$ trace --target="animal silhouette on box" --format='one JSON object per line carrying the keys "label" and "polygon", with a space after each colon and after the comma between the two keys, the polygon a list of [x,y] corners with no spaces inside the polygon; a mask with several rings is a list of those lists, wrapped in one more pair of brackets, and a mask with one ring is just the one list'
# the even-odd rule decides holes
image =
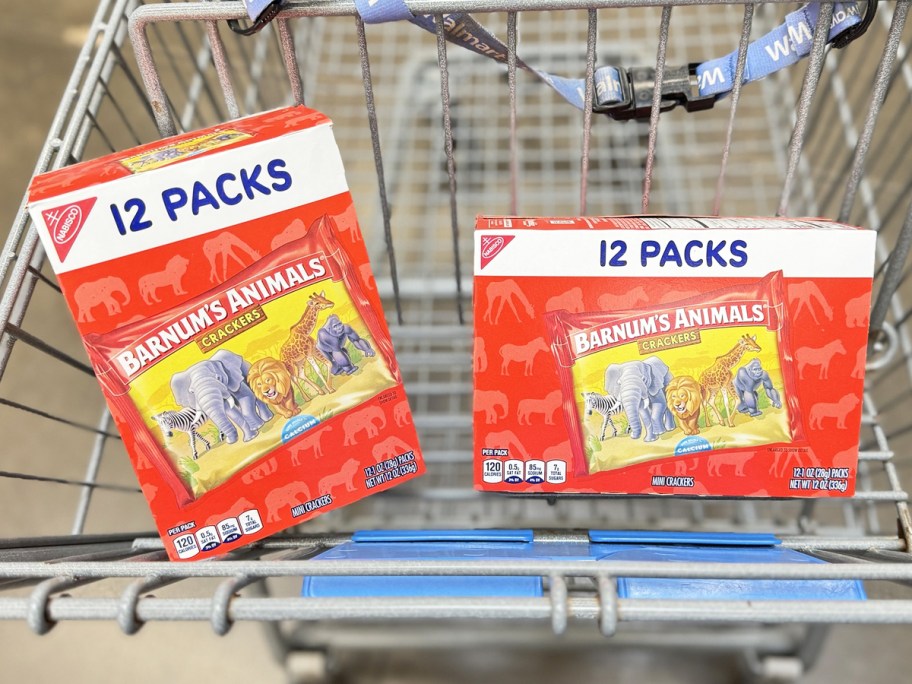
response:
{"label": "animal silhouette on box", "polygon": [[293,465],[298,466],[302,465],[301,460],[302,456],[309,452],[316,460],[323,456],[322,444],[321,443],[324,436],[333,431],[333,426],[325,426],[310,435],[304,436],[295,442],[291,450],[291,457]]}
{"label": "animal silhouette on box", "polygon": [[828,322],[833,320],[833,311],[817,284],[811,280],[788,285],[788,296],[789,304],[793,309],[794,320],[798,320],[804,311],[808,312],[815,324],[819,324],[817,308]]}
{"label": "animal silhouette on box", "polygon": [[473,356],[473,367],[475,372],[478,373],[486,371],[488,366],[488,363],[484,339],[476,336],[475,340]]}
{"label": "animal silhouette on box", "polygon": [[91,322],[95,320],[91,310],[103,306],[107,315],[111,316],[121,313],[122,307],[130,303],[131,297],[126,285],[122,279],[114,276],[107,276],[97,280],[83,283],[77,287],[73,295],[78,309],[78,322]]}
{"label": "animal silhouette on box", "polygon": [[839,401],[833,403],[823,402],[815,404],[811,408],[809,416],[809,427],[813,430],[820,430],[824,429],[824,422],[828,419],[835,419],[835,427],[838,429],[845,429],[847,416],[853,412],[860,402],[859,396],[853,394],[844,395]]}
{"label": "animal silhouette on box", "polygon": [[643,286],[637,286],[628,292],[621,294],[604,293],[598,297],[597,303],[600,310],[606,311],[631,308],[649,299]]}
{"label": "animal silhouette on box", "polygon": [[501,347],[500,354],[502,360],[501,369],[501,375],[509,375],[510,363],[523,363],[523,374],[530,377],[533,373],[534,362],[537,355],[543,352],[547,352],[547,347],[543,338],[539,337],[524,345],[506,344]]}
{"label": "animal silhouette on box", "polygon": [[377,443],[372,450],[372,456],[378,463],[385,460],[395,458],[401,454],[412,451],[412,447],[395,435],[387,438]]}
{"label": "animal silhouette on box", "polygon": [[[228,264],[230,260],[237,264],[239,270],[260,258],[259,253],[254,250],[246,243],[231,233],[223,232],[204,242],[202,248],[203,253],[210,267],[209,281],[213,283],[222,282],[228,278],[229,269]],[[250,261],[243,260],[238,253],[246,256]]]}
{"label": "animal silhouette on box", "polygon": [[325,496],[331,494],[336,487],[344,486],[346,492],[355,492],[354,480],[359,468],[359,463],[357,459],[352,458],[344,463],[338,472],[330,474],[321,479],[318,485],[318,491],[320,496]]}
{"label": "animal silhouette on box", "polygon": [[534,309],[525,294],[515,281],[508,280],[500,283],[492,283],[486,290],[488,305],[484,315],[484,320],[495,324],[499,323],[505,306],[509,307],[518,322],[522,319],[514,301],[518,302],[529,318],[534,318]]}
{"label": "animal silhouette on box", "polygon": [[412,423],[411,414],[409,409],[408,400],[404,400],[394,406],[393,413],[393,419],[398,428]]}
{"label": "animal silhouette on box", "polygon": [[273,490],[266,496],[265,501],[267,509],[267,522],[277,522],[280,518],[279,513],[285,509],[289,509],[302,504],[312,499],[311,492],[306,482],[293,482],[281,488]]}
{"label": "animal silhouette on box", "polygon": [[710,477],[717,477],[722,476],[721,466],[731,466],[734,468],[733,473],[734,477],[745,477],[744,469],[746,458],[743,454],[720,452],[722,453],[710,453],[707,460],[707,472]]}
{"label": "animal silhouette on box", "polygon": [[819,370],[818,379],[827,379],[830,365],[834,358],[838,356],[846,355],[846,350],[841,339],[829,341],[826,345],[818,348],[806,347],[798,348],[795,353],[795,359],[797,366],[799,379],[804,379],[804,369],[808,366],[818,366]]}
{"label": "animal silhouette on box", "polygon": [[278,468],[278,459],[274,456],[261,461],[254,467],[245,472],[241,478],[243,483],[249,485],[261,480],[265,480],[276,473]]}
{"label": "animal silhouette on box", "polygon": [[566,440],[558,444],[550,446],[542,452],[542,458],[545,460],[549,460],[561,458],[566,458],[570,451],[571,446],[569,440]]}
{"label": "animal silhouette on box", "polygon": [[236,518],[246,511],[255,508],[254,504],[246,498],[241,497],[229,507],[216,514],[211,515],[205,519],[205,526],[215,525],[223,520],[231,518]]}
{"label": "animal silhouette on box", "polygon": [[284,245],[295,240],[303,238],[307,232],[307,226],[300,218],[296,218],[280,233],[274,237],[271,244],[271,248],[275,250]]}
{"label": "animal silhouette on box", "polygon": [[161,301],[157,294],[157,290],[167,287],[171,287],[174,297],[187,294],[180,283],[187,271],[189,260],[181,255],[174,255],[168,261],[163,270],[147,274],[138,279],[138,288],[145,304],[157,303]]}
{"label": "animal silhouette on box", "polygon": [[811,452],[802,452],[795,450],[775,451],[773,462],[770,467],[769,473],[775,477],[779,478],[789,476],[790,468],[798,467],[819,466],[821,461]]}
{"label": "animal silhouette on box", "polygon": [[358,443],[360,433],[364,431],[366,438],[372,438],[377,436],[380,430],[386,427],[386,418],[382,409],[376,406],[369,406],[345,417],[343,421],[344,441],[344,446],[351,446]]}
{"label": "animal silhouette on box", "polygon": [[867,325],[870,312],[870,294],[867,293],[850,300],[845,306],[846,322],[847,327],[864,327]]}
{"label": "animal silhouette on box", "polygon": [[545,397],[541,399],[525,399],[519,402],[517,410],[518,420],[519,424],[531,425],[531,416],[540,414],[544,416],[544,423],[547,425],[554,425],[554,414],[560,409],[561,395],[560,390],[554,390]]}
{"label": "animal silhouette on box", "polygon": [[585,310],[585,306],[583,300],[583,292],[581,287],[575,287],[560,295],[556,295],[548,299],[545,306],[545,311],[551,311],[563,309],[572,312],[581,312]]}
{"label": "animal silhouette on box", "polygon": [[493,424],[506,417],[509,409],[508,400],[506,394],[498,390],[475,390],[473,403],[474,411],[483,411],[485,415],[485,420],[486,424]]}
{"label": "animal silhouette on box", "polygon": [[358,224],[356,215],[354,205],[350,204],[343,213],[333,217],[335,222],[336,228],[340,233],[350,234],[355,242],[361,242],[363,239],[359,230],[357,230]]}
{"label": "animal silhouette on box", "polygon": [[513,431],[509,430],[503,430],[505,431],[488,433],[485,440],[485,448],[505,448],[512,451],[511,456],[517,455],[524,459],[529,459],[529,452]]}

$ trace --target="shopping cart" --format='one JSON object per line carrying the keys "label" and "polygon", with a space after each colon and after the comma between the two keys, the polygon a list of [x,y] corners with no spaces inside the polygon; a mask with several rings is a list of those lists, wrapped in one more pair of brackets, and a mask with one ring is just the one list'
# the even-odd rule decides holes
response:
{"label": "shopping cart", "polygon": [[[37,164],[38,173],[160,137],[294,102],[305,102],[331,115],[382,293],[429,468],[428,476],[211,563],[168,564],[141,495],[25,210],[16,216],[0,264],[4,291],[0,308],[0,402],[9,432],[0,455],[0,498],[15,502],[0,522],[0,618],[24,620],[39,634],[63,620],[115,619],[128,634],[150,621],[208,621],[222,634],[236,621],[263,621],[281,656],[339,648],[390,648],[407,644],[540,643],[565,630],[576,644],[625,644],[735,651],[758,677],[797,677],[814,663],[829,624],[912,622],[911,598],[894,587],[912,582],[912,522],[900,476],[911,463],[912,345],[906,256],[912,237],[912,116],[912,29],[904,27],[909,2],[882,3],[868,31],[842,50],[818,40],[804,64],[742,88],[707,112],[649,110],[644,120],[624,122],[574,109],[513,64],[515,55],[552,72],[583,76],[599,63],[664,68],[724,54],[780,22],[787,8],[721,1],[575,0],[414,0],[413,12],[477,11],[510,45],[509,65],[499,66],[404,24],[365,28],[347,0],[292,1],[274,22],[253,37],[236,36],[225,23],[245,15],[241,2],[143,4],[135,0],[102,0]],[[851,500],[734,500],[619,497],[542,499],[482,496],[471,489],[471,224],[475,213],[596,214],[635,213],[648,206],[651,212],[822,215],[863,224],[879,231],[877,276],[857,493]],[[308,558],[349,539],[353,529],[446,528],[534,528],[536,541],[584,541],[587,528],[617,528],[776,533],[785,545],[831,562],[822,565],[586,564],[574,561],[313,561]],[[628,575],[865,580],[870,600],[850,604],[818,601],[658,601],[618,598],[614,577]],[[297,597],[303,575],[530,575],[544,580],[543,597],[511,599],[423,598],[314,599]]]}

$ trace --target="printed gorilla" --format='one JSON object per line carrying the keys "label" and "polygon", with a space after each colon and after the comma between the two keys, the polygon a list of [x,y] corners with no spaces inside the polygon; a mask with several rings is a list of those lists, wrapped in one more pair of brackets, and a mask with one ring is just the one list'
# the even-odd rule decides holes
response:
{"label": "printed gorilla", "polygon": [[354,329],[349,325],[342,323],[337,315],[330,315],[319,331],[317,337],[317,346],[320,351],[331,363],[331,372],[335,375],[355,373],[359,369],[352,363],[348,352],[345,348],[345,344],[348,340],[367,357],[373,357],[375,353],[368,341],[360,337]]}
{"label": "printed gorilla", "polygon": [[774,387],[767,371],[763,369],[760,360],[755,358],[738,370],[734,382],[740,401],[737,407],[738,411],[756,417],[760,416],[761,412],[757,406],[759,386],[762,384],[769,399],[773,406],[778,409],[782,406],[779,394]]}

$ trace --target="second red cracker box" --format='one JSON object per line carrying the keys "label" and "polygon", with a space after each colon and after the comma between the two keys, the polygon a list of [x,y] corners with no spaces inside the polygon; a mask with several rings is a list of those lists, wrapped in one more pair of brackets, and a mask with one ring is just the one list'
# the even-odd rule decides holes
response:
{"label": "second red cracker box", "polygon": [[873,232],[826,221],[751,218],[625,217],[555,218],[479,217],[475,234],[474,481],[479,490],[531,494],[670,494],[696,496],[798,497],[851,496],[855,487],[875,239]]}
{"label": "second red cracker box", "polygon": [[294,106],[172,138],[37,177],[30,190],[30,212],[74,318],[167,550],[173,560],[216,556],[422,474],[424,468],[405,392],[329,120],[314,110]]}

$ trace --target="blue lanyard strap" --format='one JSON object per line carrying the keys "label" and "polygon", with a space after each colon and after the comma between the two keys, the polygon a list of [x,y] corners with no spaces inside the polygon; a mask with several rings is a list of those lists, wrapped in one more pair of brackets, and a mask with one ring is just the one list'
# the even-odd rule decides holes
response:
{"label": "blue lanyard strap", "polygon": [[[745,83],[760,79],[797,62],[810,53],[820,7],[819,3],[812,3],[804,6],[786,16],[784,23],[752,43],[748,46],[744,76]],[[737,50],[723,57],[700,64],[695,70],[701,95],[724,95],[732,89],[737,58]],[[856,2],[835,3],[827,42],[833,42],[835,38],[861,21]]]}
{"label": "blue lanyard strap", "polygon": [[[652,99],[650,95],[642,105],[637,95],[647,88],[650,92],[655,86],[655,70],[646,66],[627,70],[612,65],[597,68],[594,75],[594,103],[585,103],[586,79],[561,77],[535,68],[516,58],[517,67],[532,73],[552,88],[573,106],[581,110],[589,106],[616,119],[630,119],[648,115]],[[819,3],[810,3],[787,15],[783,24],[748,45],[743,82],[755,81],[793,64],[810,53],[819,11]],[[737,60],[737,50],[726,56],[688,67],[666,68],[662,86],[662,110],[681,104],[691,111],[709,108],[732,89]],[[443,30],[448,41],[500,63],[507,63],[507,47],[468,13],[457,12],[443,15]],[[382,23],[390,21],[406,20],[431,33],[437,33],[433,15],[413,15],[403,0],[355,0],[356,8],[365,23]],[[856,2],[837,2],[834,7],[828,42],[833,42],[862,21]]]}

